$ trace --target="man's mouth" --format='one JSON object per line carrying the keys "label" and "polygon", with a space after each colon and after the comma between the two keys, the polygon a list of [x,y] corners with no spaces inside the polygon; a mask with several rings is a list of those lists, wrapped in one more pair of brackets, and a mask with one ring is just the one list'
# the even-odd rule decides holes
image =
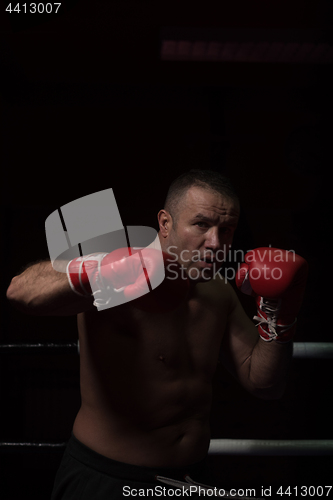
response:
{"label": "man's mouth", "polygon": [[201,260],[209,263],[213,263],[217,260],[214,257],[210,256],[203,256]]}
{"label": "man's mouth", "polygon": [[210,257],[203,257],[200,261],[204,267],[212,267],[216,260]]}

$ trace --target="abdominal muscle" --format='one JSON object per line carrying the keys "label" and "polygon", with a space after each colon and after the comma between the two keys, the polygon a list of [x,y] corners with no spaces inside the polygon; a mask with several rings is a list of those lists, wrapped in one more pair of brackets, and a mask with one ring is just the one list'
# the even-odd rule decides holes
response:
{"label": "abdominal muscle", "polygon": [[[167,401],[170,397],[165,399],[165,413],[159,409],[146,414],[146,409],[143,409],[144,403],[138,404],[133,404],[131,415],[107,408],[102,404],[90,406],[83,403],[76,419],[73,430],[74,435],[84,444],[95,451],[111,459],[140,466],[174,467],[187,465],[203,460],[208,450],[210,439],[209,421],[208,419],[209,411],[203,409],[196,413],[192,413],[191,409],[184,406],[180,409],[167,407]],[[163,395],[159,395],[159,404],[163,405]],[[150,397],[156,397],[152,393]]]}
{"label": "abdominal muscle", "polygon": [[178,311],[176,323],[170,314],[162,321],[161,316],[155,326],[152,319],[149,323],[139,316],[131,319],[129,315],[125,314],[126,321],[118,324],[112,310],[109,314],[85,313],[78,317],[80,341],[81,389],[82,405],[74,424],[73,433],[78,440],[98,453],[115,460],[140,466],[174,467],[190,465],[203,459],[207,453],[210,441],[209,418],[212,395],[212,378],[216,365],[221,335],[214,335],[215,328],[194,318],[198,328],[190,327],[187,331],[185,325],[189,325],[188,311]]}
{"label": "abdominal muscle", "polygon": [[129,366],[126,375],[126,361],[122,360],[121,370],[114,365],[109,365],[107,369],[100,364],[100,371],[81,369],[83,381],[90,371],[89,382],[81,384],[82,404],[74,424],[73,433],[81,442],[95,451],[109,458],[122,462],[143,466],[182,466],[199,461],[206,455],[210,441],[209,424],[209,414],[211,403],[211,385],[203,382],[197,377],[164,373],[169,370],[163,366],[160,360],[161,367],[153,360],[150,367],[146,363],[144,369],[140,369],[141,363],[137,363],[137,370]]}

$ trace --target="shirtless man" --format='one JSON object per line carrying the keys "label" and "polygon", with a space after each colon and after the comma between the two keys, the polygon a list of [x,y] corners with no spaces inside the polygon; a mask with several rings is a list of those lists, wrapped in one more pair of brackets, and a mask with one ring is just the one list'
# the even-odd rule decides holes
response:
{"label": "shirtless man", "polygon": [[[237,285],[257,298],[259,328],[247,317],[232,287],[217,270],[216,259],[221,263],[223,251],[231,245],[240,213],[239,201],[228,180],[212,171],[190,171],[174,181],[169,190],[164,209],[158,213],[159,232],[158,236],[162,250],[177,259],[189,284],[188,293],[173,310],[166,313],[146,311],[136,307],[136,300],[98,312],[93,304],[93,299],[74,293],[67,274],[55,271],[49,261],[35,264],[13,279],[7,293],[8,298],[22,311],[38,315],[77,315],[80,346],[81,407],[74,423],[73,433],[56,478],[52,500],[114,499],[139,494],[139,488],[154,488],[156,496],[164,496],[155,488],[173,487],[162,481],[164,477],[183,481],[187,473],[196,482],[212,485],[205,461],[210,442],[209,418],[212,398],[212,381],[218,361],[222,361],[227,368],[251,394],[264,399],[280,398],[283,394],[292,355],[292,337],[295,331],[294,318],[300,307],[306,279],[306,261],[297,255],[297,263],[287,257],[274,262],[275,276],[267,279],[272,259],[253,252],[237,275]],[[274,301],[268,303],[261,299],[261,286]],[[213,262],[204,261],[206,257],[212,258]]]}

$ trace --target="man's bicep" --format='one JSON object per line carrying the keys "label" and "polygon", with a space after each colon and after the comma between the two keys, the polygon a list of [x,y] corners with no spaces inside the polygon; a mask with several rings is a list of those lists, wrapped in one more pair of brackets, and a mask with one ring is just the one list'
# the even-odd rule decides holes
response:
{"label": "man's bicep", "polygon": [[250,357],[254,347],[258,341],[259,337],[258,331],[251,320],[245,312],[234,290],[230,286],[231,290],[231,305],[226,328],[222,341],[220,354],[220,358],[225,367],[237,378],[241,381],[245,377],[248,372],[248,365],[246,362]]}

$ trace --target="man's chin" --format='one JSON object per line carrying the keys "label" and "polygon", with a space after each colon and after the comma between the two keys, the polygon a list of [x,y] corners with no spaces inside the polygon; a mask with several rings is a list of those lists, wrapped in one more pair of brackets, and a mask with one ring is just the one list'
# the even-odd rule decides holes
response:
{"label": "man's chin", "polygon": [[191,268],[187,270],[187,276],[192,284],[210,282],[213,278],[215,273],[213,268],[203,268],[191,267]]}
{"label": "man's chin", "polygon": [[210,282],[213,278],[213,276],[209,278],[205,277],[200,277],[194,280],[190,278],[190,283],[192,283],[194,285],[198,284],[202,284]]}

